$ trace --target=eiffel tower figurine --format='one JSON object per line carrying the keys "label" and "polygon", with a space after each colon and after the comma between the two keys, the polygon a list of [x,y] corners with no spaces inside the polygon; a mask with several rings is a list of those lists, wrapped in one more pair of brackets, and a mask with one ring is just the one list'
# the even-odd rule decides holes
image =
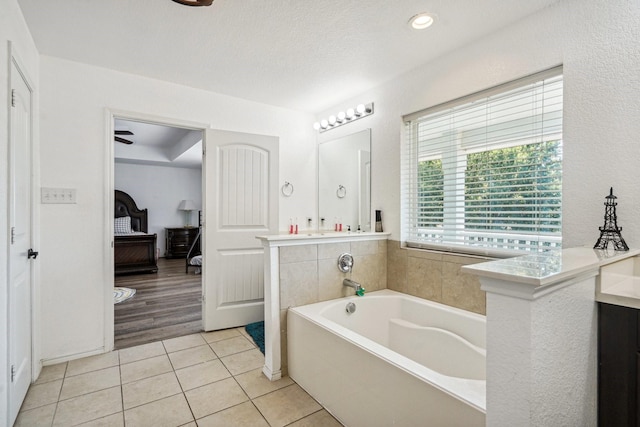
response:
{"label": "eiffel tower figurine", "polygon": [[610,190],[610,194],[606,197],[605,208],[605,214],[604,218],[605,222],[603,227],[599,227],[600,235],[593,249],[607,249],[609,242],[613,242],[614,248],[616,250],[620,250],[625,251],[630,250],[621,235],[622,228],[617,226],[616,205],[618,204],[614,201],[617,197],[613,195],[613,191],[611,186]]}

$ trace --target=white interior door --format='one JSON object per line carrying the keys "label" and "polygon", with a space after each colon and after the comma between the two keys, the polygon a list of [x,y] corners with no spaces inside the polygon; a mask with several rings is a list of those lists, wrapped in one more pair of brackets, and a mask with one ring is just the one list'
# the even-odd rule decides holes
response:
{"label": "white interior door", "polygon": [[9,263],[9,335],[8,340],[10,369],[9,388],[9,409],[10,425],[14,421],[28,389],[31,379],[31,278],[28,254],[31,242],[31,91],[16,65],[12,60],[11,77],[12,93],[10,111],[9,172],[9,224],[10,228]]}
{"label": "white interior door", "polygon": [[208,331],[244,325],[264,319],[264,257],[262,245],[255,236],[278,232],[278,151],[279,141],[277,137],[213,130],[207,130],[205,134],[205,145],[203,192],[205,209],[203,251],[203,309],[204,329]]}

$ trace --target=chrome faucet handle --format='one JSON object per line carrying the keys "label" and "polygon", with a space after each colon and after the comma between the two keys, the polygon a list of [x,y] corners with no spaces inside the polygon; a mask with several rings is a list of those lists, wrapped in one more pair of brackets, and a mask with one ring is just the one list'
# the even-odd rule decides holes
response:
{"label": "chrome faucet handle", "polygon": [[339,256],[337,265],[338,265],[339,270],[345,273],[350,272],[353,266],[354,262],[352,255],[348,253],[344,253]]}

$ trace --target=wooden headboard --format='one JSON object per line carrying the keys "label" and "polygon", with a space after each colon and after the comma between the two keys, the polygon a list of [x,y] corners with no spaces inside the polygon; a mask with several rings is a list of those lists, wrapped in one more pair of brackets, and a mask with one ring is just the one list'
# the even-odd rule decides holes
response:
{"label": "wooden headboard", "polygon": [[131,217],[131,226],[133,230],[146,233],[148,232],[148,220],[147,216],[148,214],[147,209],[139,209],[133,199],[126,193],[119,190],[115,190],[115,218],[128,216]]}

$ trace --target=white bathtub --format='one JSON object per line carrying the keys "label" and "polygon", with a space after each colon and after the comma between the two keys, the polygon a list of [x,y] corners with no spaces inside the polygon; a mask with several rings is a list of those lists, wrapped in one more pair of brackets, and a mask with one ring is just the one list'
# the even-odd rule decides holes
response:
{"label": "white bathtub", "polygon": [[[287,322],[288,368],[290,376],[347,427],[368,426],[431,426],[485,426],[485,336],[486,324],[484,316],[388,290],[367,293],[364,297],[350,297],[289,309]],[[356,303],[356,311],[351,314],[346,312],[348,302]]]}

